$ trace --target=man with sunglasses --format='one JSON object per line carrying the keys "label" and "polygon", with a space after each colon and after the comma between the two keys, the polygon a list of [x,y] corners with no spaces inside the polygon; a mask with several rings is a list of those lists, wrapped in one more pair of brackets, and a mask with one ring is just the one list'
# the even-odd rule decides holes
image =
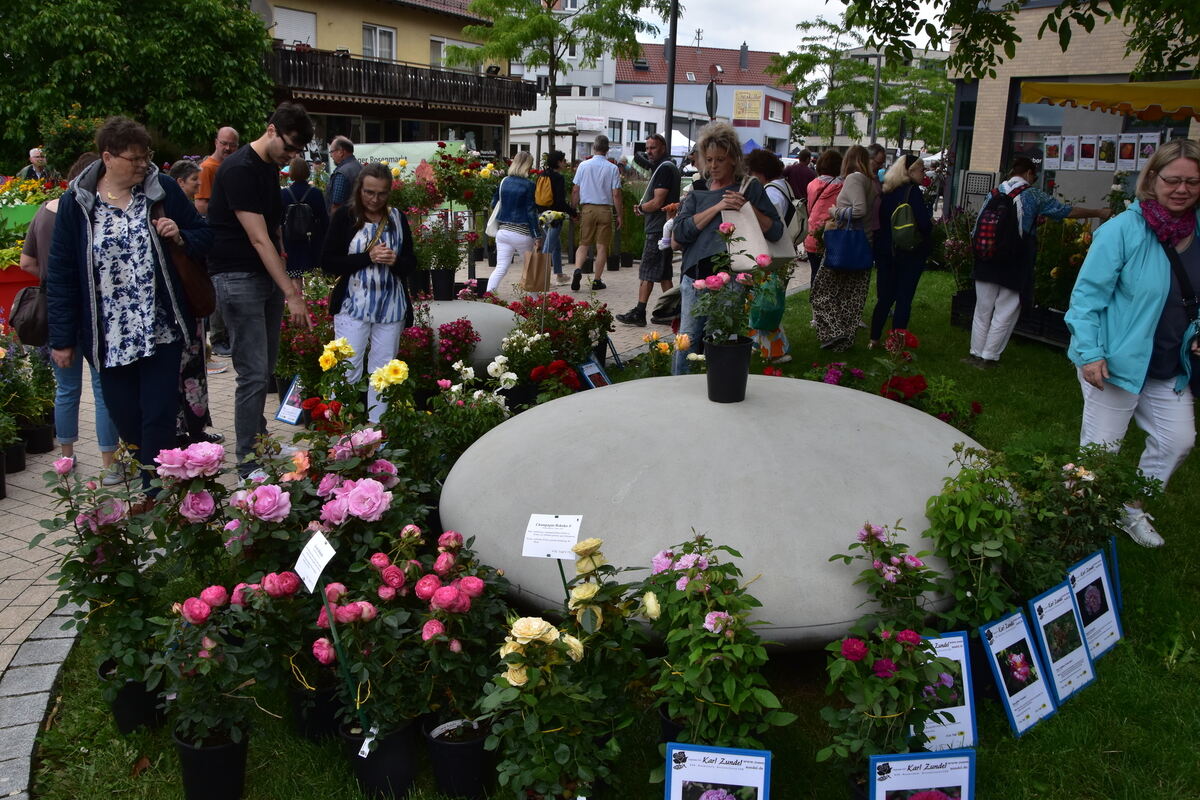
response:
{"label": "man with sunglasses", "polygon": [[279,169],[304,149],[313,136],[313,124],[302,105],[283,103],[274,111],[263,134],[224,159],[218,171],[209,205],[209,224],[214,233],[214,243],[207,262],[216,289],[219,308],[229,331],[233,363],[237,376],[235,399],[236,451],[244,476],[258,467],[247,458],[252,455],[256,437],[267,431],[263,414],[269,380],[275,369],[284,304],[293,325],[310,325],[304,299],[288,277],[280,253],[280,230],[283,208],[278,181]]}

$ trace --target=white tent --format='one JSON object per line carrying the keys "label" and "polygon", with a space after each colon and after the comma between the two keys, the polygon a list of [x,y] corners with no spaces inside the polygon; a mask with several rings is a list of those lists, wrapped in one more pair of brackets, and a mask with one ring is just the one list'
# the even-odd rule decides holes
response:
{"label": "white tent", "polygon": [[673,156],[685,156],[689,154],[694,146],[694,142],[677,130],[671,131],[671,143],[670,154]]}

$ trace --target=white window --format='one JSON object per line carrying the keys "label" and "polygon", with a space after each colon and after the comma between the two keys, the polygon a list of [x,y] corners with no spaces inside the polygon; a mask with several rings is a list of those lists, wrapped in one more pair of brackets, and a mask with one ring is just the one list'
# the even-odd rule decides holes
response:
{"label": "white window", "polygon": [[685,73],[687,80],[691,82],[696,82],[696,77],[694,73],[689,71]]}
{"label": "white window", "polygon": [[562,0],[561,8],[564,10],[578,10],[578,0]]}
{"label": "white window", "polygon": [[626,122],[627,130],[626,143],[636,143],[640,138],[641,121],[629,120]]}
{"label": "white window", "polygon": [[274,36],[288,46],[298,42],[316,47],[316,13],[296,10],[274,6],[275,27]]}
{"label": "white window", "polygon": [[622,141],[623,128],[624,126],[623,120],[610,118],[608,121],[608,137],[611,143],[616,144]]}
{"label": "white window", "polygon": [[652,122],[645,122],[644,127],[645,137],[648,138],[657,132],[657,127],[656,123]]}
{"label": "white window", "polygon": [[432,67],[438,67],[443,65],[444,61],[444,55],[445,41],[440,39],[430,38],[430,45],[429,65]]}
{"label": "white window", "polygon": [[775,99],[768,98],[768,120],[783,123],[785,114],[783,101]]}
{"label": "white window", "polygon": [[373,25],[364,23],[363,28],[363,57],[385,60],[395,60],[395,52],[396,32],[394,28]]}
{"label": "white window", "polygon": [[577,47],[576,43],[572,41],[568,44],[566,56],[569,59],[576,59],[578,56]]}

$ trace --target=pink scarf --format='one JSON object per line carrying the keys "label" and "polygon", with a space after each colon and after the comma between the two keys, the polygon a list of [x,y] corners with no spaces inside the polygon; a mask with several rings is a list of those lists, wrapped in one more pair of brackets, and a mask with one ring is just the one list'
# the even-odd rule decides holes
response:
{"label": "pink scarf", "polygon": [[1196,219],[1194,214],[1190,211],[1179,217],[1175,216],[1155,200],[1148,199],[1141,202],[1140,207],[1146,223],[1161,243],[1173,247],[1191,235],[1196,230]]}

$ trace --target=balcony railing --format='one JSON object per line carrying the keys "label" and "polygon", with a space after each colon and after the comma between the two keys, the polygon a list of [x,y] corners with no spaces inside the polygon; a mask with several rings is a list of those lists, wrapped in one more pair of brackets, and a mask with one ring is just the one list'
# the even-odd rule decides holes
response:
{"label": "balcony railing", "polygon": [[325,95],[362,98],[385,103],[391,101],[408,105],[440,104],[467,108],[494,109],[513,113],[536,108],[536,84],[520,80],[383,60],[366,59],[342,53],[277,45],[268,57],[268,70],[275,84],[295,92],[311,92]]}

